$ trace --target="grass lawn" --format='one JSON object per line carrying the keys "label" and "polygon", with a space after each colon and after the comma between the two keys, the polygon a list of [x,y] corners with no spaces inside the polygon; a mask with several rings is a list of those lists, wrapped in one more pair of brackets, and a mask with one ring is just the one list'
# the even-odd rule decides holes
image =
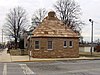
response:
{"label": "grass lawn", "polygon": [[91,55],[91,53],[89,52],[79,52],[80,57],[83,56],[84,57],[100,57],[100,52],[92,52],[92,56]]}

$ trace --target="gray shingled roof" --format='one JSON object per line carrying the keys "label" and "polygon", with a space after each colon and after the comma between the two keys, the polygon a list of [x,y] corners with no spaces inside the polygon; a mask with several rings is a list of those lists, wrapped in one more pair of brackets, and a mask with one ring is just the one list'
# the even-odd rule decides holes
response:
{"label": "gray shingled roof", "polygon": [[49,12],[47,17],[45,18],[44,19],[40,25],[33,31],[33,36],[31,37],[78,37],[78,34],[73,31],[69,28],[67,27],[58,19],[53,11]]}

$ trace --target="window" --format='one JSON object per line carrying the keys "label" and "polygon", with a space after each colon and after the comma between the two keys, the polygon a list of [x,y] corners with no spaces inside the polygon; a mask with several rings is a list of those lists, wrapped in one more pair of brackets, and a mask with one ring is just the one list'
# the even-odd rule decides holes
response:
{"label": "window", "polygon": [[35,49],[39,49],[39,41],[35,41]]}
{"label": "window", "polygon": [[73,47],[73,41],[69,41],[69,47]]}
{"label": "window", "polygon": [[53,49],[52,46],[52,41],[48,41],[48,50],[52,50]]}
{"label": "window", "polygon": [[64,41],[63,46],[65,49],[67,46],[67,41]]}

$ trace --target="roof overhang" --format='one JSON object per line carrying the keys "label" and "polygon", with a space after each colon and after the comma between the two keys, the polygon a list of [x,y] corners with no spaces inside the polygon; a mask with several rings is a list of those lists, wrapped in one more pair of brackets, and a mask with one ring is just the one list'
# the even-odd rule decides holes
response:
{"label": "roof overhang", "polygon": [[31,38],[80,38],[78,37],[65,37],[61,36],[63,37],[53,36],[31,36]]}

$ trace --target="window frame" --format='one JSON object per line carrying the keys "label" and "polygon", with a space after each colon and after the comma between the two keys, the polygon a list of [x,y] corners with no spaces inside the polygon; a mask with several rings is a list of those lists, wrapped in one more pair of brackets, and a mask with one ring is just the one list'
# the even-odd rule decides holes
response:
{"label": "window frame", "polygon": [[[35,40],[34,43],[34,50],[39,50],[40,50],[40,40],[39,42],[39,40]],[[38,49],[36,47],[36,41],[38,41],[39,43],[38,45],[39,47]]]}
{"label": "window frame", "polygon": [[71,39],[69,42],[69,47],[72,48],[73,48],[73,41]]}
{"label": "window frame", "polygon": [[[53,50],[53,45],[53,41],[52,40],[48,40],[47,42],[47,50],[52,50]],[[52,48],[50,49],[49,48],[49,43],[48,42],[52,42],[51,46]]]}
{"label": "window frame", "polygon": [[[67,48],[68,47],[67,44],[67,40],[64,40],[63,43],[63,48]],[[66,45],[65,47],[65,43],[66,41]]]}

